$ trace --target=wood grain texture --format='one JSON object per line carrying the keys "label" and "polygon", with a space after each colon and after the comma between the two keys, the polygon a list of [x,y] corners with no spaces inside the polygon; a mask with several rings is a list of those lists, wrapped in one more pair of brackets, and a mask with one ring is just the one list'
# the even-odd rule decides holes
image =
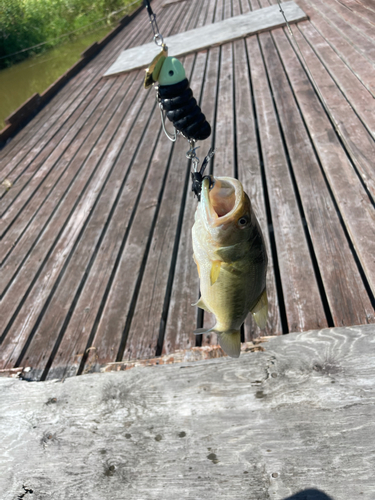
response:
{"label": "wood grain texture", "polygon": [[375,393],[373,385],[375,374],[375,339],[373,326],[303,332],[270,339],[262,352],[244,354],[237,360],[225,358],[172,365],[137,368],[124,372],[86,375],[58,382],[26,383],[20,380],[0,378],[0,438],[2,445],[0,460],[0,485],[3,500],[13,500],[22,495],[39,500],[74,500],[88,498],[95,500],[122,498],[132,500],[190,498],[228,500],[258,499],[289,500],[313,499],[324,500],[373,499],[375,484],[372,465],[375,458],[374,434],[375,410]]}
{"label": "wood grain texture", "polygon": [[289,331],[299,331],[320,326],[328,326],[307,242],[305,236],[299,207],[295,195],[294,188],[269,86],[265,69],[262,63],[262,56],[261,49],[268,39],[259,34],[260,43],[256,38],[248,38],[246,42],[251,64],[250,70],[254,89],[255,104],[260,130],[260,139],[268,190],[279,265]]}
{"label": "wood grain texture", "polygon": [[[207,25],[203,27],[170,37],[166,40],[169,50],[169,55],[176,57],[218,45],[259,32],[281,26],[285,24],[284,19],[280,12],[278,7],[270,6],[255,13],[251,12],[245,15],[232,17],[228,10],[225,20],[211,25]],[[158,53],[160,50],[154,43],[150,43],[143,46],[125,51],[120,55],[116,61],[103,75],[107,77],[135,69],[146,67]],[[289,22],[295,22],[300,21],[306,18],[304,12],[293,1],[283,3],[283,8],[288,18]]]}
{"label": "wood grain texture", "polygon": [[[285,73],[273,42],[271,35],[264,34],[264,56],[266,65],[269,69],[270,80],[275,102],[292,165],[293,174],[296,180],[297,190],[307,223],[308,230],[311,237],[313,250],[316,256],[329,306],[335,326],[363,324],[375,321],[374,311],[359,272],[348,241],[344,231],[329,190],[323,175]],[[299,61],[295,58],[295,64],[299,65]],[[278,30],[280,37],[283,30]]]}
{"label": "wood grain texture", "polygon": [[[284,37],[275,32],[275,38],[293,89],[331,189],[352,241],[373,293],[375,292],[375,263],[373,257],[375,253],[375,235],[374,231],[375,213],[373,204],[362,184],[360,179],[348,158],[337,137],[333,132],[331,123],[323,112],[324,108],[316,96],[304,71],[293,64],[292,49],[290,44]],[[335,96],[335,86],[327,79],[327,75],[298,31],[293,31],[315,80],[321,89],[329,81],[330,91],[323,94],[329,103]],[[338,121],[344,125],[353,118],[354,114],[348,110],[347,114]],[[336,117],[340,106],[332,108]],[[342,106],[348,104],[340,101]],[[360,233],[367,236],[358,237]],[[357,132],[361,133],[358,127]]]}
{"label": "wood grain texture", "polygon": [[261,331],[249,313],[245,322],[245,340],[249,341],[262,335],[273,335],[282,333],[282,328],[279,309],[279,304],[275,280],[275,275],[265,203],[265,197],[260,162],[260,153],[258,149],[257,132],[253,107],[251,87],[245,41],[239,40],[234,43],[235,105],[236,147],[237,155],[237,163],[238,177],[250,199],[252,207],[261,227],[266,246],[268,258],[267,281],[267,293],[269,306],[268,315],[268,322],[265,330]]}

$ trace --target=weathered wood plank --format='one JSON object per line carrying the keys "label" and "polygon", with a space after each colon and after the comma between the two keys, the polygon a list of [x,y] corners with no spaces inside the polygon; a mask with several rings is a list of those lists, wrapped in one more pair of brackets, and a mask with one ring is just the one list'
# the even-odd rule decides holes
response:
{"label": "weathered wood plank", "polygon": [[[131,162],[129,174],[111,218],[108,222],[108,229],[98,249],[97,255],[77,302],[65,331],[64,336],[53,360],[47,378],[59,378],[75,375],[78,370],[97,320],[101,315],[101,311],[113,285],[114,280],[122,261],[131,262],[134,268],[139,267],[143,257],[140,252],[134,254],[130,252],[128,243],[133,231],[139,229],[138,225],[141,218],[143,224],[152,219],[157,202],[157,192],[162,182],[164,172],[158,169],[150,157],[150,153],[153,149],[156,141],[160,138],[160,123],[159,131],[154,128],[159,118],[159,110],[156,109],[135,158],[127,157],[127,152],[123,150],[123,158],[119,158],[118,163],[122,165],[127,162]],[[127,306],[125,296],[116,295],[116,299],[120,301],[122,310],[126,312],[130,306],[130,299]],[[131,289],[131,275],[125,274],[120,274],[124,286]],[[92,346],[98,351],[99,345],[96,338]],[[150,222],[144,233],[145,239],[150,228]],[[112,360],[116,359],[118,348],[113,353]],[[149,104],[152,104],[152,99],[148,98]],[[139,214],[134,214],[136,208]],[[121,334],[121,329],[115,331]],[[138,263],[134,262],[137,257]]]}
{"label": "weathered wood plank", "polygon": [[[190,182],[189,166],[186,158],[187,142],[182,140],[176,143],[170,161],[170,166],[158,215],[153,232],[151,244],[138,297],[128,335],[123,359],[138,358],[146,358],[155,356],[157,349],[161,351],[167,313],[168,309],[170,280],[175,272],[174,256],[178,248],[184,205],[184,195],[190,195],[190,183],[185,184],[186,177]],[[185,64],[189,71],[193,56],[189,57]]]}
{"label": "weathered wood plank", "polygon": [[21,496],[33,498],[112,500],[121,496],[130,500],[187,498],[230,500],[271,498],[275,500],[298,500],[305,498],[324,500],[372,499],[375,486],[373,471],[374,451],[375,394],[373,382],[375,375],[375,358],[374,327],[340,328],[280,336],[262,344],[266,351],[244,354],[237,360],[225,358],[182,364],[136,368],[124,372],[95,374],[71,378],[62,383],[50,382],[34,383],[4,378],[0,379],[0,437],[3,452],[0,457],[0,486],[4,500],[12,500]]}
{"label": "weathered wood plank", "polygon": [[[347,41],[360,55],[372,64],[375,62],[375,41],[369,39],[363,35],[351,25],[338,15],[336,11],[326,4],[326,2],[319,0],[312,2],[309,0],[304,0],[303,6],[310,18],[310,22],[317,27],[321,26],[320,19],[325,19],[326,23],[331,25],[343,39]],[[360,73],[361,77],[365,77],[362,71]]]}
{"label": "weathered wood plank", "polygon": [[375,99],[375,67],[369,60],[360,53],[330,24],[329,20],[323,17],[318,10],[312,10],[310,2],[303,0],[301,2],[305,10],[310,16],[313,14],[313,20],[310,21],[318,32],[322,35],[339,56],[371,94]]}
{"label": "weathered wood plank", "polygon": [[[285,21],[278,8],[278,7],[271,6],[254,13],[251,12],[247,14],[226,19],[220,22],[176,35],[167,39],[166,41],[169,48],[169,55],[176,57],[225,43],[231,40],[242,38],[249,35],[280,26],[284,25]],[[161,50],[154,43],[150,43],[137,48],[127,50],[122,53],[117,60],[104,74],[104,76],[109,76],[135,69],[146,67],[157,54]],[[289,22],[296,22],[306,18],[305,14],[293,1],[283,3],[283,8],[288,18]]]}
{"label": "weathered wood plank", "polygon": [[[100,103],[92,116],[92,122],[88,124],[89,138],[85,137],[86,131],[84,130],[81,137],[75,137],[79,146],[82,138],[85,139],[76,153],[75,148],[75,142],[72,147],[74,155],[63,157],[55,167],[58,175],[60,168],[63,172],[57,179],[55,185],[50,186],[48,177],[42,187],[47,190],[47,195],[40,208],[34,211],[34,205],[38,200],[33,200],[21,213],[19,221],[21,228],[16,224],[6,235],[4,243],[0,249],[5,252],[1,255],[4,265],[2,272],[2,281],[0,285],[1,295],[15,277],[31,251],[38,246],[40,262],[44,260],[48,254],[49,247],[47,242],[52,243],[57,235],[56,227],[60,228],[64,226],[65,217],[69,217],[70,210],[80,196],[80,191],[84,186],[91,173],[85,163],[100,137],[112,118],[114,113],[120,108],[125,112],[127,108],[121,107],[121,103],[129,91],[129,97],[134,98],[136,90],[129,85],[135,80],[132,74],[130,80],[124,82],[117,94],[110,95]],[[78,192],[73,190],[75,182],[78,186]],[[26,231],[21,232],[24,219]],[[43,246],[37,243],[42,236]],[[13,240],[15,245],[13,253],[11,253]],[[51,217],[54,224],[50,224]]]}
{"label": "weathered wood plank", "polygon": [[[246,40],[249,56],[251,63],[250,69],[254,92],[256,109],[260,132],[260,139],[269,196],[273,227],[275,235],[278,262],[279,266],[289,331],[302,331],[310,328],[325,327],[327,323],[309,250],[305,236],[299,208],[295,195],[294,189],[271,95],[260,49],[256,37],[251,37]],[[261,33],[260,39],[262,43],[263,38]]]}
{"label": "weathered wood plank", "polygon": [[238,177],[241,181],[245,191],[249,196],[255,214],[260,224],[265,241],[268,257],[267,284],[267,292],[269,307],[268,322],[265,330],[261,331],[249,314],[245,323],[245,340],[249,341],[261,335],[273,335],[282,333],[282,328],[279,309],[279,304],[275,279],[275,272],[271,248],[265,204],[265,196],[262,179],[255,121],[253,110],[252,96],[249,75],[249,69],[246,52],[246,46],[244,41],[240,40],[233,43],[234,55],[235,95],[235,117],[237,161]]}
{"label": "weathered wood plank", "polygon": [[375,108],[373,95],[369,91],[356,77],[350,69],[343,63],[339,57],[325,40],[308,21],[300,25],[300,30],[319,58],[322,64],[351,105],[366,128],[371,135],[373,140],[375,139]]}
{"label": "weathered wood plank", "polygon": [[[91,211],[97,200],[104,182],[109,174],[146,96],[139,97],[132,101],[131,94],[123,100],[114,115],[97,142],[85,157],[84,167],[75,179],[74,186],[66,195],[60,210],[54,212],[39,244],[32,249],[16,278],[12,283],[1,305],[3,321],[0,331],[5,332],[10,328],[6,338],[6,344],[1,353],[1,362],[6,366],[14,364],[25,349],[25,343],[31,333],[35,335],[35,327],[51,294],[71,252]],[[135,95],[138,89],[134,86],[131,90]],[[18,311],[17,317],[13,317],[14,310]],[[55,227],[59,228],[58,234]]]}
{"label": "weathered wood plank", "polygon": [[344,3],[336,0],[325,0],[325,3],[343,19],[355,29],[368,39],[370,42],[374,42],[374,26],[369,23],[362,17],[358,16],[346,7]]}
{"label": "weathered wood plank", "polygon": [[[132,161],[134,155],[139,148],[144,148],[148,153],[156,139],[155,135],[147,138],[148,142],[143,141],[143,133],[150,118],[150,114],[155,107],[155,102],[151,99],[146,99],[134,121],[126,140],[117,157],[114,166],[100,191],[100,197],[92,209],[88,220],[70,258],[68,257],[64,272],[49,302],[48,307],[39,323],[31,344],[25,356],[25,363],[32,368],[31,376],[35,379],[39,379],[42,374],[46,375],[48,368],[48,362],[52,362],[54,353],[57,349],[60,337],[65,334],[66,320],[72,315],[86,280],[87,275],[92,273],[92,277],[99,281],[99,285],[103,294],[107,284],[101,280],[101,269],[106,274],[111,274],[111,268],[104,268],[98,257],[105,255],[115,261],[122,242],[121,233],[118,229],[123,223],[126,227],[130,223],[139,188],[142,183],[148,164],[147,160],[133,168]],[[158,118],[155,111],[152,118]],[[89,315],[84,310],[84,316]],[[102,253],[98,255],[101,247]]]}
{"label": "weathered wood plank", "polygon": [[[341,224],[340,217],[335,208],[333,201],[291,90],[290,86],[270,34],[264,34],[263,49],[266,65],[269,70],[270,81],[292,166],[298,189],[298,192],[307,222],[307,226],[312,240],[313,250],[316,256],[329,306],[335,326],[348,326],[375,322],[374,311],[359,272],[348,241]],[[295,65],[300,65],[296,57],[293,59]],[[283,30],[277,30],[281,38]],[[291,59],[290,65],[294,64]]]}
{"label": "weathered wood plank", "polygon": [[[113,86],[99,85],[91,95],[91,99],[84,102],[82,107],[75,112],[59,131],[40,152],[33,161],[27,163],[26,167],[21,164],[24,170],[7,195],[0,200],[0,212],[2,220],[0,235],[3,239],[6,232],[8,234],[6,243],[13,245],[14,241],[9,236],[9,229],[19,237],[21,228],[17,233],[14,226],[19,224],[19,218],[26,220],[23,210],[30,211],[30,205],[41,204],[48,195],[42,187],[47,184],[52,188],[60,173],[58,165],[63,157],[67,165],[82,143],[82,137],[88,136],[90,129],[90,117],[96,115],[95,111],[102,99],[111,94],[111,89],[115,94],[119,81]],[[0,253],[4,254],[6,248],[1,248]]]}
{"label": "weathered wood plank", "polygon": [[[194,215],[197,204],[197,200],[191,191],[189,183],[181,231],[173,283],[171,293],[169,310],[166,322],[163,349],[164,354],[173,352],[178,349],[186,349],[196,345],[196,339],[193,332],[197,325],[197,309],[191,305],[198,300],[199,292],[199,281],[196,266],[193,260],[192,236],[191,231],[194,221]],[[216,49],[213,54],[205,52],[199,53],[194,66],[194,71],[190,83],[197,102],[202,95],[201,104],[206,118],[212,125],[215,108],[215,102],[216,86],[211,85],[211,78],[216,76],[218,60],[218,53]],[[211,144],[211,137],[200,143],[200,147],[196,154],[202,161]],[[207,72],[202,83],[202,80],[207,63]]]}
{"label": "weathered wood plank", "polygon": [[[364,188],[360,179],[349,160],[337,137],[332,131],[332,126],[325,113],[303,70],[290,63],[293,58],[293,50],[288,41],[277,33],[275,36],[281,56],[295,94],[319,157],[319,158],[338,207],[373,294],[375,293],[375,264],[373,258],[375,251],[375,212],[373,204]],[[327,74],[297,29],[294,33],[315,80],[320,88],[331,85],[327,79]],[[338,123],[343,125],[353,117],[347,112]],[[328,93],[324,91],[324,95],[327,101],[334,96],[333,87]],[[333,108],[336,115],[338,108]]]}

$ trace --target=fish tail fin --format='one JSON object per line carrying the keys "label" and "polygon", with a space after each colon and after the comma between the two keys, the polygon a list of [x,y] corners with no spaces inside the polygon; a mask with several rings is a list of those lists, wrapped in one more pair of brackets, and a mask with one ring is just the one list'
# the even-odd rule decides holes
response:
{"label": "fish tail fin", "polygon": [[241,347],[241,334],[239,330],[233,330],[228,332],[216,332],[218,336],[219,343],[224,352],[229,356],[237,359],[240,355]]}
{"label": "fish tail fin", "polygon": [[210,328],[199,328],[193,331],[195,335],[210,333],[217,333],[219,343],[224,352],[229,356],[237,359],[240,355],[241,345],[241,334],[239,330],[231,330],[227,332],[224,332],[216,330],[215,326]]}
{"label": "fish tail fin", "polygon": [[251,312],[258,326],[262,329],[264,329],[266,325],[267,321],[268,311],[268,301],[266,289],[265,289],[257,303],[251,310]]}

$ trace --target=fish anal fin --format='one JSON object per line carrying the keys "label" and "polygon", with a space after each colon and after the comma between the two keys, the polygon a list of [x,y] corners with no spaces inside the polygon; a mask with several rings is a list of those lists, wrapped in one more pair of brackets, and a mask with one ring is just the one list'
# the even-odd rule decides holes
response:
{"label": "fish anal fin", "polygon": [[268,301],[266,289],[265,289],[260,298],[256,304],[251,310],[251,312],[258,326],[262,329],[266,327],[268,312]]}
{"label": "fish anal fin", "polygon": [[193,331],[194,335],[199,335],[208,333],[212,332],[212,328],[197,328],[197,329]]}
{"label": "fish anal fin", "polygon": [[212,262],[211,270],[210,274],[210,278],[211,286],[216,282],[219,276],[220,271],[222,262],[220,260],[216,260]]}
{"label": "fish anal fin", "polygon": [[202,297],[200,297],[198,301],[194,304],[191,305],[194,306],[201,308],[207,312],[211,312],[207,305],[205,303]]}
{"label": "fish anal fin", "polygon": [[218,340],[221,347],[226,354],[231,357],[236,358],[240,357],[241,345],[241,335],[239,330],[234,330],[229,332],[218,332]]}

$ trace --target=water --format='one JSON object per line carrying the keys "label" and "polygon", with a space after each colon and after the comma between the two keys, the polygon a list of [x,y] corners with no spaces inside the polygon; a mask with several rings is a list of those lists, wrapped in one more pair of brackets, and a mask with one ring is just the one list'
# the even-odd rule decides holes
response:
{"label": "water", "polygon": [[106,26],[87,34],[81,38],[68,42],[44,53],[32,57],[6,69],[0,70],[0,130],[6,125],[4,120],[30,97],[37,92],[40,94],[46,89],[76,62],[80,59],[80,54],[89,46],[94,42],[100,40],[113,29],[113,26]]}

